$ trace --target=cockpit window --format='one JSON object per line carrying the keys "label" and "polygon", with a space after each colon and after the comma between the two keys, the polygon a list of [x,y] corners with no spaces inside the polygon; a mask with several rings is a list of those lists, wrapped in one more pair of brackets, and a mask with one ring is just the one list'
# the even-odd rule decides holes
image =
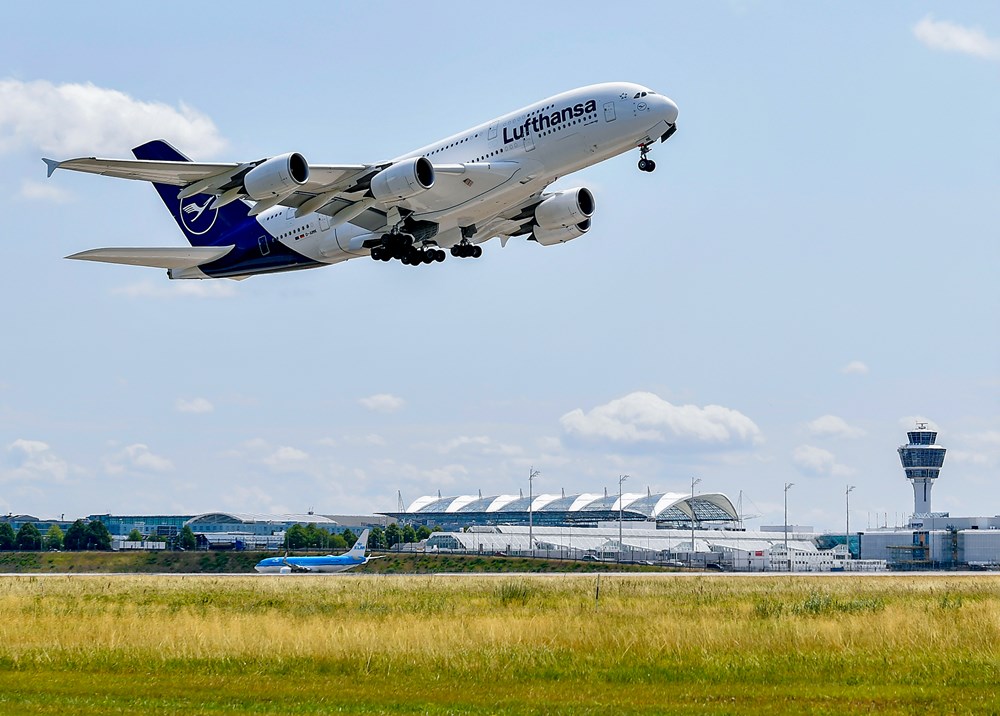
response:
{"label": "cockpit window", "polygon": [[633,99],[638,99],[640,97],[640,93],[637,92],[634,96]]}

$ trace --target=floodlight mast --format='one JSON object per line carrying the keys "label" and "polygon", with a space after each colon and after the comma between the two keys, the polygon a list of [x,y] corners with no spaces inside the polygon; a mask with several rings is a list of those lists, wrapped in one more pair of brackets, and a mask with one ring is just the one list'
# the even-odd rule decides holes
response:
{"label": "floodlight mast", "polygon": [[689,567],[693,567],[693,555],[695,548],[695,514],[693,504],[695,493],[695,489],[696,485],[703,481],[701,478],[697,478],[692,477],[691,490],[691,502],[689,503],[691,530],[691,542],[689,556]]}
{"label": "floodlight mast", "polygon": [[533,530],[533,512],[532,508],[533,502],[533,480],[540,475],[540,471],[536,470],[532,467],[529,467],[529,549],[532,557],[534,553]]}
{"label": "floodlight mast", "polygon": [[623,560],[623,547],[622,543],[623,539],[623,524],[622,487],[626,476],[620,474],[618,479],[619,487],[619,498],[618,502],[619,508],[619,540],[617,558],[619,565]]}
{"label": "floodlight mast", "polygon": [[848,484],[845,494],[846,506],[845,529],[845,545],[847,549],[846,559],[849,561],[851,558],[850,542],[849,513],[850,508],[849,505],[849,495],[856,487]]}
{"label": "floodlight mast", "polygon": [[791,573],[791,558],[788,549],[788,536],[787,495],[790,488],[794,486],[794,483],[785,483],[784,490],[784,542],[787,564],[787,571]]}

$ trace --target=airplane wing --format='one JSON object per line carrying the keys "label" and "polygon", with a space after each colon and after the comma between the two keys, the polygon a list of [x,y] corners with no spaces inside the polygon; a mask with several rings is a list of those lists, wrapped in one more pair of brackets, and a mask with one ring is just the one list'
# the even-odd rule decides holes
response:
{"label": "airplane wing", "polygon": [[[289,154],[251,162],[237,163],[203,163],[146,159],[129,160],[89,157],[60,161],[44,158],[49,175],[60,169],[177,186],[179,199],[204,194],[217,196],[210,208],[216,208],[240,199],[251,199],[243,181],[251,171],[267,163],[267,172],[296,157],[304,163],[299,155]],[[392,163],[380,162],[369,164],[331,164],[309,165],[300,182],[296,181],[291,190],[257,201],[250,213],[254,216],[278,204],[295,208],[297,217],[317,211],[330,216],[334,225],[349,222],[372,231],[384,228],[390,205],[373,198],[371,188],[372,178]],[[533,169],[524,162],[491,162],[433,165],[436,183],[454,190],[458,202],[471,199],[509,181],[531,179]],[[410,202],[396,202],[392,204],[418,211],[424,208],[418,195]]]}
{"label": "airplane wing", "polygon": [[[91,157],[85,157],[62,161],[44,158],[49,177],[57,169],[62,169],[126,179],[138,180],[183,187],[178,195],[212,194],[220,196],[240,185],[246,173],[268,160],[240,163],[199,163],[183,161],[127,160]],[[295,191],[281,201],[272,203],[295,207],[320,194],[330,194],[329,200],[344,190],[349,190],[355,179],[367,173],[373,174],[378,171],[380,165],[344,164],[310,165],[308,180]],[[245,196],[238,192],[232,198],[241,198]]]}

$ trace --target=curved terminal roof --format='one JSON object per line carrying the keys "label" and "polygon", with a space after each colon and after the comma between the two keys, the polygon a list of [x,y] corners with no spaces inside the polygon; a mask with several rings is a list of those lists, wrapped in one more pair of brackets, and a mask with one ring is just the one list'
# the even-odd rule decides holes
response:
{"label": "curved terminal roof", "polygon": [[624,519],[686,522],[721,521],[736,521],[740,519],[735,507],[726,495],[719,493],[709,493],[694,495],[679,493],[623,493],[619,506],[619,496],[593,493],[572,495],[541,494],[530,498],[518,495],[476,496],[426,496],[415,499],[402,513],[383,513],[402,519],[409,517],[453,516],[459,513],[464,516],[487,515],[499,521],[506,515],[512,516],[526,514],[530,511],[541,516],[563,514],[569,519],[612,520],[617,519],[620,511]]}
{"label": "curved terminal roof", "polygon": [[197,515],[187,520],[184,524],[243,524],[266,523],[289,524],[294,523],[324,525],[337,525],[335,521],[322,515],[312,514],[295,514],[273,515],[258,513],[236,512],[214,512]]}

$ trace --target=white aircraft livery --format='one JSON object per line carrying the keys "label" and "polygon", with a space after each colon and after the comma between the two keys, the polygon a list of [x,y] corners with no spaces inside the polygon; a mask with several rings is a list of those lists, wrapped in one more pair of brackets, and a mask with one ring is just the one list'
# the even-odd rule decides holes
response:
{"label": "white aircraft livery", "polygon": [[57,168],[152,182],[191,246],[187,247],[100,248],[74,254],[66,258],[165,268],[170,279],[245,278],[253,275],[316,267],[360,257],[418,265],[444,261],[446,248],[455,258],[481,257],[481,243],[498,236],[503,247],[511,236],[523,236],[546,247],[569,241],[588,232],[595,207],[594,195],[585,187],[546,191],[557,179],[633,149],[640,150],[639,170],[652,172],[656,163],[647,156],[656,140],[665,141],[676,131],[677,105],[667,97],[639,85],[621,82],[591,85],[554,96],[391,160],[367,164],[309,164],[301,154],[292,152],[262,160],[239,163],[194,163],[163,140],[151,141],[134,149],[135,160],[80,158],[63,161],[44,159],[50,177]]}
{"label": "white aircraft livery", "polygon": [[340,555],[332,555],[308,557],[273,557],[263,559],[255,566],[255,570],[260,573],[290,574],[295,573],[336,573],[345,571],[357,566],[365,564],[376,557],[370,557],[366,555],[369,530],[365,529],[350,550]]}

